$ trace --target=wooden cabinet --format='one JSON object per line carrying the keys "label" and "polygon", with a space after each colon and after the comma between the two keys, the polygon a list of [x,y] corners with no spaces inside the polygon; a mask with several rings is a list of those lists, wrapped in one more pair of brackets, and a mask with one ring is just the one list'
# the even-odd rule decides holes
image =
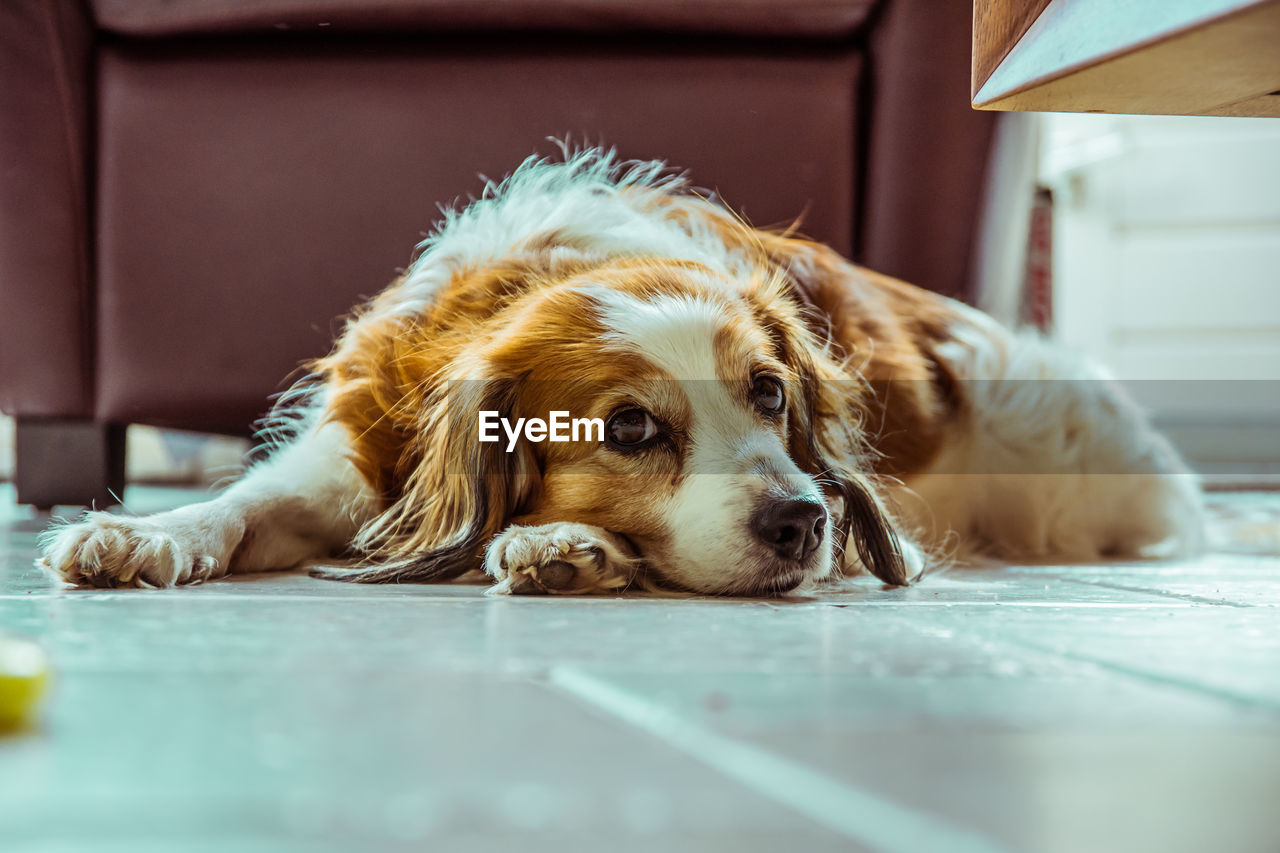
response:
{"label": "wooden cabinet", "polygon": [[1195,115],[1280,116],[1280,0],[974,0],[972,103],[978,109]]}

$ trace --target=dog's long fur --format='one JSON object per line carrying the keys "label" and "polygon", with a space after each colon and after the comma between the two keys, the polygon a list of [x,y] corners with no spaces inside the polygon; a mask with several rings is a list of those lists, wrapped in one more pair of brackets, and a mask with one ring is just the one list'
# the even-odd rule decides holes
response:
{"label": "dog's long fur", "polygon": [[[462,211],[449,212],[407,273],[353,316],[334,348],[280,403],[264,436],[273,451],[212,501],[141,519],[97,512],[48,533],[42,563],[66,581],[81,585],[164,586],[354,555],[356,568],[319,574],[359,582],[443,581],[483,567],[501,592],[603,592],[632,586],[725,594],[774,594],[865,569],[890,584],[904,584],[941,559],[1091,560],[1190,553],[1201,547],[1201,503],[1196,483],[1171,448],[1098,368],[1033,335],[1009,332],[972,308],[858,267],[816,242],[751,228],[655,163],[617,163],[609,153],[589,149],[557,162],[530,159]],[[500,444],[477,441],[478,413],[544,417],[554,409],[607,420],[623,414],[656,430],[645,443]],[[806,520],[770,522],[788,506]]]}

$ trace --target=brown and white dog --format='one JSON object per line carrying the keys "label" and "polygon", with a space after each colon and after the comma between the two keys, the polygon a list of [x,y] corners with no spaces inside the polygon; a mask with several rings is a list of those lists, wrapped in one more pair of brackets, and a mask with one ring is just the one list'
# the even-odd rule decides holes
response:
{"label": "brown and white dog", "polygon": [[[354,556],[355,568],[314,572],[355,582],[440,582],[483,568],[499,592],[578,593],[661,588],[713,594],[777,594],[866,570],[889,584],[905,584],[938,561],[974,558],[1073,561],[1186,554],[1201,545],[1201,502],[1196,483],[1171,448],[1099,369],[1035,336],[1012,333],[971,308],[853,265],[817,243],[749,227],[655,163],[617,163],[610,153],[588,150],[555,162],[531,159],[460,212],[449,212],[405,275],[354,315],[334,348],[277,406],[269,456],[213,500],[142,518],[96,512],[45,534],[42,564],[73,585],[162,587]],[[558,412],[582,419],[587,432],[576,441],[536,441],[544,432],[509,427]],[[511,440],[480,441],[484,417],[504,418]]]}

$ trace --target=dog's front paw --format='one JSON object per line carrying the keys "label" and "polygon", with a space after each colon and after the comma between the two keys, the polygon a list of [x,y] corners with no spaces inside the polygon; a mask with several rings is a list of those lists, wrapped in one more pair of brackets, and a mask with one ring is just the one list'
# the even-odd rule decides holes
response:
{"label": "dog's front paw", "polygon": [[67,583],[87,587],[166,587],[202,581],[225,574],[225,561],[215,555],[222,550],[216,537],[211,537],[186,523],[175,523],[162,515],[151,518],[119,516],[103,512],[89,512],[81,521],[50,530],[42,539],[42,556],[37,563]]}
{"label": "dog's front paw", "polygon": [[485,570],[497,583],[490,592],[498,594],[581,594],[616,591],[627,586],[638,566],[638,560],[625,540],[598,527],[565,522],[534,526],[512,525],[493,540],[486,551]]}

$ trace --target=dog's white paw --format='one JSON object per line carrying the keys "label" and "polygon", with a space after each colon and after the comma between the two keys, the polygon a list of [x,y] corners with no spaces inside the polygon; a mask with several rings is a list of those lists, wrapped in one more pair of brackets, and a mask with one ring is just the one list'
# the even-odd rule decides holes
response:
{"label": "dog's white paw", "polygon": [[485,570],[497,583],[490,591],[496,594],[580,594],[617,591],[627,586],[638,566],[638,561],[625,541],[601,528],[582,524],[564,522],[535,526],[511,526],[496,537],[486,551]]}
{"label": "dog's white paw", "polygon": [[37,563],[67,583],[85,587],[166,587],[199,582],[226,574],[223,538],[212,531],[165,514],[151,517],[133,517],[113,515],[105,512],[89,512],[82,520],[49,530],[42,539],[42,555]]}

